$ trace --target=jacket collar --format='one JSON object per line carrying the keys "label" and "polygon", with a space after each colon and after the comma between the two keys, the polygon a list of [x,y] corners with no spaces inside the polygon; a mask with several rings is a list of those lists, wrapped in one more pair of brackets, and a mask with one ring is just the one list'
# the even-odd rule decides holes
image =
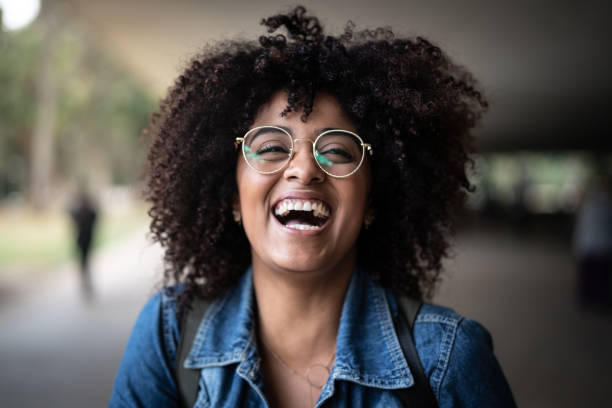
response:
{"label": "jacket collar", "polygon": [[[402,351],[394,326],[392,315],[387,297],[392,295],[375,282],[362,270],[356,269],[353,274],[344,300],[337,339],[335,363],[330,375],[333,380],[340,379],[378,388],[393,389],[410,387],[414,382],[413,377]],[[184,364],[186,368],[198,369],[215,366],[225,366],[238,362],[238,373],[251,381],[256,382],[261,379],[255,331],[255,303],[252,274],[250,267],[235,287],[224,296],[211,304],[204,317],[196,335],[190,352]],[[333,393],[333,381],[328,383],[322,391],[322,396]]]}

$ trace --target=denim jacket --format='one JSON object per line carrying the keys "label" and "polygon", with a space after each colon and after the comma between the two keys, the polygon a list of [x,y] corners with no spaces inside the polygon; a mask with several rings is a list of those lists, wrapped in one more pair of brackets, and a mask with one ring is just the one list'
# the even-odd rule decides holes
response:
{"label": "denim jacket", "polygon": [[[393,322],[398,309],[393,293],[372,280],[367,273],[355,269],[344,300],[337,338],[335,363],[317,402],[316,407],[402,407],[395,390],[413,386],[413,376],[403,355]],[[255,303],[252,274],[250,269],[232,290],[211,305],[204,316],[185,364],[189,368],[201,369],[196,407],[266,407],[265,387],[255,334]],[[440,407],[515,407],[513,396],[492,350],[491,335],[479,323],[463,317],[444,307],[424,303],[415,320],[413,335],[420,359]],[[176,301],[162,291],[152,297],[142,311],[134,327],[115,381],[109,407],[178,407],[177,387],[173,372],[179,338],[179,320],[176,315]]]}

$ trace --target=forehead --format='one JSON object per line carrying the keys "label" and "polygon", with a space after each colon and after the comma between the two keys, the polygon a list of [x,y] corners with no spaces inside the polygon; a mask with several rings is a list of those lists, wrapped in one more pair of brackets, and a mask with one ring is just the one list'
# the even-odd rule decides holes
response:
{"label": "forehead", "polygon": [[267,103],[261,106],[254,120],[253,126],[270,125],[274,125],[287,126],[291,128],[299,128],[307,130],[311,129],[332,128],[338,128],[348,130],[355,131],[355,127],[340,105],[336,97],[327,93],[318,93],[315,98],[312,111],[305,122],[301,121],[302,110],[289,113],[282,117],[281,114],[287,105],[287,93],[284,91],[279,91],[274,94]]}

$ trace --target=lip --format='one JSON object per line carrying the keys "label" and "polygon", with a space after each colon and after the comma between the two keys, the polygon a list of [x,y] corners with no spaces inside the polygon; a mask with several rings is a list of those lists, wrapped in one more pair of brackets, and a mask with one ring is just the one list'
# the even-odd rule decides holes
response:
{"label": "lip", "polygon": [[[273,201],[270,212],[274,222],[286,232],[290,234],[299,235],[316,235],[324,231],[328,226],[334,214],[334,208],[328,199],[325,198],[324,195],[314,191],[291,191],[280,196]],[[280,222],[274,214],[274,209],[279,202],[286,199],[299,199],[306,200],[310,199],[317,200],[324,202],[327,207],[330,211],[330,215],[323,225],[318,230],[299,230],[287,227]]]}

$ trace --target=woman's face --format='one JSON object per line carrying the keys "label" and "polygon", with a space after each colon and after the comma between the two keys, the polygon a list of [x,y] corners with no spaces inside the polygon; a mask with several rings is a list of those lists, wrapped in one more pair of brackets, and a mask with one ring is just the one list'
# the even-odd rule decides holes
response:
{"label": "woman's face", "polygon": [[[283,170],[274,174],[261,174],[251,169],[240,154],[237,164],[238,204],[244,229],[251,246],[253,265],[266,267],[270,269],[299,272],[334,270],[342,265],[354,261],[356,244],[365,216],[371,184],[371,172],[367,156],[357,172],[345,178],[335,178],[328,175],[319,168],[313,156],[311,144],[322,130],[328,128],[355,131],[355,126],[348,118],[333,95],[322,93],[316,96],[312,112],[306,122],[301,121],[302,112],[292,112],[283,117],[281,113],[287,105],[287,93],[279,91],[259,111],[251,127],[270,125],[287,128],[294,139],[305,139],[294,144],[295,154]],[[287,210],[298,205],[311,207],[311,212],[305,218],[292,216],[299,213]],[[316,224],[310,216],[317,216]],[[366,142],[368,136],[360,135]],[[313,223],[308,229],[301,229]]]}

